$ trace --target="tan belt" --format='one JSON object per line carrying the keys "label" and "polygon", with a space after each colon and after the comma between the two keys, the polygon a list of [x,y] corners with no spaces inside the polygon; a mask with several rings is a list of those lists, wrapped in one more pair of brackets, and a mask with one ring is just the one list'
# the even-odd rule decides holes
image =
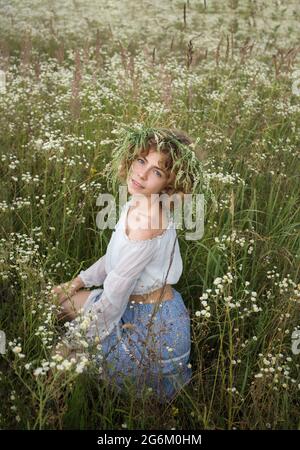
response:
{"label": "tan belt", "polygon": [[131,294],[129,298],[130,301],[146,303],[155,303],[161,301],[171,300],[173,298],[173,294],[172,285],[168,284],[167,284],[149,293],[141,294]]}

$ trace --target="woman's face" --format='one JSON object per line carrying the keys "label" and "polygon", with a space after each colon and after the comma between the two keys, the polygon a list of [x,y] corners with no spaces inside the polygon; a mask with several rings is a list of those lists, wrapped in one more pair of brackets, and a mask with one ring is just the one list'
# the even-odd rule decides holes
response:
{"label": "woman's face", "polygon": [[142,194],[149,197],[152,194],[160,194],[162,190],[166,188],[174,178],[174,174],[169,175],[163,168],[164,167],[163,163],[166,158],[164,154],[160,153],[156,150],[150,149],[149,154],[144,156],[140,155],[133,161],[128,174],[127,183],[128,189],[130,194]]}

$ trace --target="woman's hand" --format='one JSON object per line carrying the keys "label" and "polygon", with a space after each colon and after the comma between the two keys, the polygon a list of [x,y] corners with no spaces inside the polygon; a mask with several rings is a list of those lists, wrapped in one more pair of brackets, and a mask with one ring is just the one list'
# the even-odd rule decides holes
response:
{"label": "woman's hand", "polygon": [[83,282],[82,282],[81,278],[77,277],[76,278],[68,282],[58,285],[53,288],[52,287],[51,293],[55,295],[57,297],[60,304],[64,302],[66,300],[71,298],[80,288],[84,286]]}

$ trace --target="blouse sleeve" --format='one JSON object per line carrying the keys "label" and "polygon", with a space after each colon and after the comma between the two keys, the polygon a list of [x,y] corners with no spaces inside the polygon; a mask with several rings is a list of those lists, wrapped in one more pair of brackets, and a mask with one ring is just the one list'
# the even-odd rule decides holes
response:
{"label": "blouse sleeve", "polygon": [[149,240],[128,242],[126,247],[124,247],[122,253],[118,262],[114,269],[109,272],[103,284],[103,290],[99,301],[92,306],[91,311],[94,315],[86,335],[91,338],[98,336],[100,341],[110,334],[114,327],[119,322],[125,311],[131,294],[133,291],[140,274],[148,263],[152,260],[157,251],[157,240]]}
{"label": "blouse sleeve", "polygon": [[105,262],[106,254],[105,254],[86,270],[80,272],[78,276],[82,279],[83,282],[85,287],[98,286],[102,285],[104,280],[105,279],[107,275],[105,269]]}

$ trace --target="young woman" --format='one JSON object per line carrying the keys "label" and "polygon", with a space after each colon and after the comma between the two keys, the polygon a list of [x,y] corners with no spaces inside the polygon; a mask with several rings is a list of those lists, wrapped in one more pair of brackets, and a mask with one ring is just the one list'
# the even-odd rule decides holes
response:
{"label": "young woman", "polygon": [[[183,267],[172,210],[160,202],[159,194],[180,195],[191,190],[191,185],[197,173],[197,160],[190,147],[193,141],[185,134],[172,129],[148,129],[139,135],[136,131],[128,132],[121,145],[122,151],[115,152],[111,170],[117,167],[116,173],[119,180],[126,180],[128,190],[131,196],[124,206],[107,248],[106,254],[70,282],[53,288],[63,309],[61,319],[74,320],[82,307],[84,316],[92,313],[94,318],[87,331],[87,338],[92,339],[97,337],[102,347],[101,365],[105,368],[103,375],[115,380],[116,384],[121,388],[126,379],[134,380],[137,392],[142,392],[143,387],[149,387],[156,392],[160,401],[171,399],[191,379],[192,373],[190,362],[191,341],[190,336],[190,315],[181,295],[173,286],[179,281]],[[103,288],[89,290],[78,290],[84,287],[99,286],[103,284]]]}

